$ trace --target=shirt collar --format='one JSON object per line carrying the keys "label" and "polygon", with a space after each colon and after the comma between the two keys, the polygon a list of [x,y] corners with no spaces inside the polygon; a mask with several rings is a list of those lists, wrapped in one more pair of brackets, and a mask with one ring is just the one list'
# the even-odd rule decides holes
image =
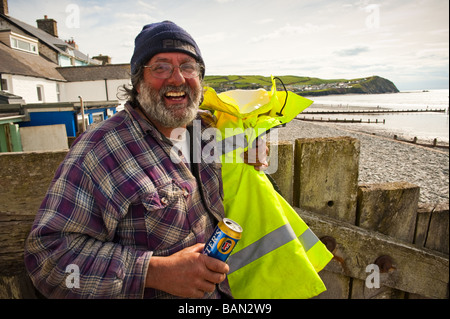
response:
{"label": "shirt collar", "polygon": [[137,112],[136,108],[133,107],[130,102],[126,102],[125,107],[125,109],[132,119],[136,122],[139,129],[144,135],[149,134],[161,136],[162,135],[156,128],[153,124],[144,118]]}

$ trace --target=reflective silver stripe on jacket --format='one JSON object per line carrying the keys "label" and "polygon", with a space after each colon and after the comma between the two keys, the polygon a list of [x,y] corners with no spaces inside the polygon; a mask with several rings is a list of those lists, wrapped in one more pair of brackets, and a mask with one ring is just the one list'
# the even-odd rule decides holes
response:
{"label": "reflective silver stripe on jacket", "polygon": [[[282,226],[267,234],[260,239],[231,256],[230,257],[227,262],[230,268],[229,274],[241,268],[263,256],[280,247],[297,238],[295,233],[289,223]],[[315,234],[308,228],[298,237],[298,238],[306,252],[317,243],[319,240]]]}

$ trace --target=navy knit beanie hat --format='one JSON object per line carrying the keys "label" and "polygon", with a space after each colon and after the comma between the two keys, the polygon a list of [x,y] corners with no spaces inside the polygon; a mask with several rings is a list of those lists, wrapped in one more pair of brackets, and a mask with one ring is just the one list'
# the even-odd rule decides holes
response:
{"label": "navy knit beanie hat", "polygon": [[202,78],[204,77],[205,71],[205,65],[200,51],[194,39],[183,29],[170,21],[165,21],[161,22],[145,25],[142,30],[137,36],[135,40],[135,47],[133,55],[131,59],[131,74],[134,75],[137,71],[138,67],[145,64],[156,54],[166,52],[179,52],[187,54],[193,57],[203,66],[202,71]]}

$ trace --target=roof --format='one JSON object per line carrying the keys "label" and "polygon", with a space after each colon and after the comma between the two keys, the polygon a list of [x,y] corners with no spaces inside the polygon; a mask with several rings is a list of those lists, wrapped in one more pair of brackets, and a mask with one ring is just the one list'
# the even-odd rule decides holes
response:
{"label": "roof", "polygon": [[14,18],[0,14],[0,17],[8,21],[16,27],[22,30],[27,34],[38,39],[57,52],[63,54],[68,55],[63,48],[70,48],[73,52],[76,58],[94,63],[98,63],[100,65],[92,65],[68,67],[61,67],[42,56],[18,50],[13,49],[0,41],[0,74],[3,73],[37,77],[60,81],[88,81],[110,79],[130,79],[130,64],[119,64],[101,65],[101,61],[91,59],[86,55],[77,50],[73,46],[58,38],[53,36],[42,30]]}
{"label": "roof", "polygon": [[69,54],[60,48],[68,47],[73,50],[75,57],[81,60],[93,62],[89,57],[73,47],[67,43],[63,40],[53,36],[42,30],[38,28],[21,21],[9,16],[2,15],[2,17],[8,20],[15,25],[31,35],[37,38],[59,53],[66,55]]}
{"label": "roof", "polygon": [[[15,123],[25,121],[29,121],[29,116],[27,111],[23,108],[22,104],[23,100],[18,103],[10,104],[4,104],[0,103],[0,125],[4,124]],[[22,99],[19,97],[3,91],[0,91],[0,97],[4,96],[9,97],[16,97]]]}
{"label": "roof", "polygon": [[41,56],[35,54],[12,49],[3,43],[0,42],[0,73],[39,77],[52,80],[65,81],[65,78],[55,69],[55,64],[47,60]]}
{"label": "roof", "polygon": [[70,82],[89,81],[102,80],[106,79],[110,80],[117,79],[130,79],[130,64],[111,64],[109,65],[97,66],[91,65],[87,66],[65,67],[58,67],[56,68],[59,72],[66,80]]}
{"label": "roof", "polygon": [[24,103],[24,101],[22,97],[2,90],[0,90],[0,110],[2,109],[2,105],[5,104],[19,104]]}

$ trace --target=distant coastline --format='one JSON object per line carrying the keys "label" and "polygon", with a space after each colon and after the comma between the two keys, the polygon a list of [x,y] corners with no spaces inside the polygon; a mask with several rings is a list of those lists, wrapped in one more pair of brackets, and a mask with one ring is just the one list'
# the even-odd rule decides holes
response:
{"label": "distant coastline", "polygon": [[[328,80],[308,77],[290,76],[280,76],[278,77],[282,82],[287,90],[303,96],[318,96],[342,94],[371,94],[394,93],[400,92],[392,81],[378,76],[374,76],[349,80],[347,79],[334,79]],[[211,87],[218,93],[230,90],[239,89],[262,89],[270,90],[271,86],[271,78],[262,76],[240,76],[236,75],[224,76],[212,76],[205,76],[205,82],[207,86]],[[283,85],[277,81],[277,90],[283,89]]]}

